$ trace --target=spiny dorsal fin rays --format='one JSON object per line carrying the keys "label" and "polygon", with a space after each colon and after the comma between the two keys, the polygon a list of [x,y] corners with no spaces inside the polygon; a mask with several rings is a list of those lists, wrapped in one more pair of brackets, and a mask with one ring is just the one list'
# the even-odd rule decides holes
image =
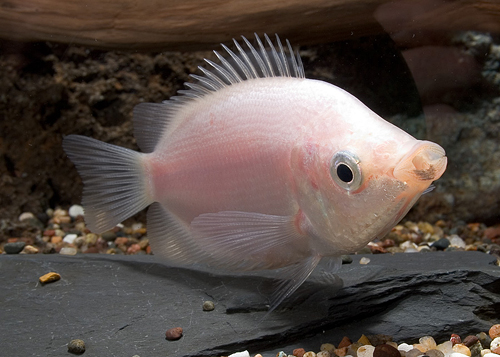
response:
{"label": "spiny dorsal fin rays", "polygon": [[[246,80],[250,80],[259,78],[278,77],[288,77],[305,78],[301,60],[298,53],[295,55],[289,41],[287,39],[285,48],[276,34],[276,46],[271,40],[267,34],[264,34],[264,42],[255,33],[258,51],[243,35],[242,38],[248,49],[244,49],[234,38],[233,41],[236,47],[237,51],[233,51],[223,44],[222,46],[227,55],[226,57],[216,51],[214,52],[220,63],[219,64],[205,58],[205,62],[213,69],[198,67],[204,75],[189,75],[197,81],[197,83],[186,83],[187,90],[178,91],[179,97],[171,97],[178,102],[183,102],[190,99],[203,97],[213,92]],[[268,50],[264,44],[267,44]]]}

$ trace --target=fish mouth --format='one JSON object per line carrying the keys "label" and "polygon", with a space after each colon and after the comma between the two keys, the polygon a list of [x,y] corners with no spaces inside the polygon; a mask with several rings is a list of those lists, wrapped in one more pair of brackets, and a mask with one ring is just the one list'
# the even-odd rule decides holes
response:
{"label": "fish mouth", "polygon": [[400,181],[410,184],[415,184],[419,186],[428,186],[431,182],[440,178],[446,169],[447,163],[447,158],[444,149],[437,144],[427,141],[419,141],[399,162],[394,169],[393,173],[394,177]]}

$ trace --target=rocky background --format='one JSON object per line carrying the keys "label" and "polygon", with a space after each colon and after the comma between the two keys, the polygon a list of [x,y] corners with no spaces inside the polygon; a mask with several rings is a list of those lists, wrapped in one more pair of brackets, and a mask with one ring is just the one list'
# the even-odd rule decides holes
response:
{"label": "rocky background", "polygon": [[[433,30],[419,31],[395,28],[387,21],[389,35],[382,33],[350,37],[341,41],[312,45],[302,45],[283,32],[299,50],[304,61],[307,77],[326,80],[349,90],[382,116],[396,123],[417,136],[437,142],[445,148],[449,159],[449,166],[444,176],[435,184],[436,190],[422,197],[410,214],[412,220],[435,221],[439,219],[494,224],[500,221],[500,39],[495,33]],[[65,134],[81,134],[137,150],[132,133],[131,113],[134,106],[142,101],[159,102],[172,96],[206,58],[214,59],[213,53],[208,51],[173,52],[147,49],[141,51],[106,50],[81,45],[50,42],[24,42],[1,40],[0,49],[0,235],[6,236],[12,233],[12,224],[22,212],[30,211],[42,218],[47,208],[64,207],[80,202],[82,185],[74,167],[62,151],[61,142]],[[189,50],[197,46],[189,41]]]}

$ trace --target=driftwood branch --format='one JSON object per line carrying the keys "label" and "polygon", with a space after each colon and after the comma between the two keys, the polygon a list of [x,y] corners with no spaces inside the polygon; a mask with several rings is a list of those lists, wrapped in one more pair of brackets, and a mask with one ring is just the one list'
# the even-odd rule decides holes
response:
{"label": "driftwood branch", "polygon": [[4,39],[26,41],[50,41],[79,44],[110,49],[150,49],[175,50],[208,49],[219,43],[241,35],[251,36],[253,32],[277,33],[292,40],[297,44],[311,44],[377,33],[384,30],[393,31],[428,29],[438,31],[475,30],[500,33],[500,3],[495,0],[406,0],[400,1],[378,0],[195,0],[174,1],[170,0],[5,0],[0,5],[0,37]]}

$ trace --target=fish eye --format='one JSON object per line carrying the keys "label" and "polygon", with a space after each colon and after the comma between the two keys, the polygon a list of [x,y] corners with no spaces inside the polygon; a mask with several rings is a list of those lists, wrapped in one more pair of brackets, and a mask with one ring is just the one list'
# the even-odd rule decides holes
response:
{"label": "fish eye", "polygon": [[362,185],[362,176],[359,158],[353,153],[349,151],[340,151],[333,156],[330,167],[330,174],[335,183],[347,191],[355,191]]}

